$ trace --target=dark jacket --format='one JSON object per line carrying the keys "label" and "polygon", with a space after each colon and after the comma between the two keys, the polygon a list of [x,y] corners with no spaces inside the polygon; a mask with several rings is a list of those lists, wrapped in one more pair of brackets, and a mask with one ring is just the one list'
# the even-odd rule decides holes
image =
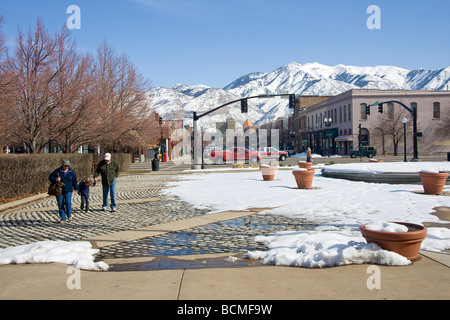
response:
{"label": "dark jacket", "polygon": [[64,194],[69,192],[73,192],[74,189],[78,191],[79,190],[77,180],[77,178],[75,174],[70,167],[67,173],[64,173],[64,172],[61,167],[56,169],[50,174],[48,178],[50,182],[55,182],[58,177],[58,174],[61,179],[61,183],[62,182],[65,184],[62,190],[63,195]]}
{"label": "dark jacket", "polygon": [[111,160],[109,164],[104,160],[102,160],[98,165],[94,173],[93,177],[95,178],[100,175],[101,175],[102,183],[103,186],[111,186],[113,183],[114,179],[118,177],[119,175],[119,166],[116,161]]}
{"label": "dark jacket", "polygon": [[[88,186],[85,184],[85,180],[82,180],[79,184],[79,190],[80,196],[84,196],[88,197],[89,195],[90,186]],[[96,185],[95,181],[92,185],[93,186],[95,186]]]}

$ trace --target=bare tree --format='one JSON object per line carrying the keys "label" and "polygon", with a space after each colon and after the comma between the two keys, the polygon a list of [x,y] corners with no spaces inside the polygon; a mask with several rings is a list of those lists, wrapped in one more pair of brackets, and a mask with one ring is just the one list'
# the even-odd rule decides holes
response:
{"label": "bare tree", "polygon": [[[142,145],[145,141],[149,141],[154,133],[149,127],[157,127],[155,117],[150,111],[146,93],[150,87],[149,82],[143,78],[125,55],[118,56],[112,48],[105,42],[99,47],[95,60],[88,54],[83,56],[77,52],[76,43],[65,26],[60,33],[56,33],[54,37],[49,36],[42,22],[38,19],[34,31],[30,28],[26,34],[19,29],[14,54],[10,59],[2,59],[4,40],[0,33],[0,93],[2,98],[0,103],[1,134],[11,133],[5,138],[5,142],[14,140],[25,146],[28,152],[34,153],[39,152],[47,145],[51,153],[54,149],[68,153],[74,151],[83,144],[96,143],[112,151],[117,150],[124,146],[133,147]],[[6,99],[5,81],[8,80],[11,99]],[[10,126],[3,125],[8,118],[11,122]]]}
{"label": "bare tree", "polygon": [[410,131],[412,127],[412,118],[409,112],[402,108],[398,107],[399,108],[393,108],[393,110],[387,114],[379,116],[376,127],[381,130],[374,130],[373,135],[377,138],[384,138],[380,136],[383,135],[391,139],[393,147],[394,155],[398,155],[398,145],[400,141],[404,138],[404,126],[402,120],[405,116],[408,120],[406,125],[407,129],[405,130]]}
{"label": "bare tree", "polygon": [[98,100],[98,108],[101,113],[100,117],[99,130],[103,133],[100,143],[106,148],[113,150],[119,149],[122,145],[126,145],[132,143],[136,144],[136,133],[140,132],[150,116],[147,98],[145,93],[149,88],[149,83],[138,73],[133,65],[125,55],[117,56],[113,49],[105,42],[98,48],[98,55],[96,63],[95,81],[97,85],[96,91]]}
{"label": "bare tree", "polygon": [[14,76],[8,68],[8,60],[6,43],[6,39],[5,35],[1,31],[4,17],[0,16],[0,153],[2,153],[3,146],[7,146],[11,141],[11,136],[9,133],[12,126],[12,122],[11,120],[13,115],[10,106],[13,100],[13,88]]}
{"label": "bare tree", "polygon": [[70,36],[66,27],[57,37],[55,68],[60,70],[51,87],[54,98],[54,102],[56,106],[48,121],[49,125],[48,129],[49,147],[51,147],[51,141],[55,141],[63,152],[68,153],[72,152],[81,145],[93,141],[97,135],[94,134],[94,127],[99,114],[95,110],[95,97],[92,91],[94,79],[92,75],[92,58],[87,54],[83,57],[76,52],[75,42]]}
{"label": "bare tree", "polygon": [[11,129],[11,134],[26,146],[29,152],[34,153],[40,151],[44,144],[45,137],[45,133],[44,129],[47,117],[52,113],[55,107],[51,93],[50,86],[52,82],[60,70],[57,68],[52,68],[55,57],[55,51],[56,43],[48,34],[39,18],[34,33],[30,28],[26,36],[20,29],[18,32],[18,37],[16,43],[16,49],[13,58],[8,60],[8,69],[16,78],[14,85],[15,105],[11,106],[14,110],[14,125]]}
{"label": "bare tree", "polygon": [[444,139],[450,139],[450,108],[445,108],[441,113],[441,119],[437,125],[435,129],[435,133],[437,137]]}

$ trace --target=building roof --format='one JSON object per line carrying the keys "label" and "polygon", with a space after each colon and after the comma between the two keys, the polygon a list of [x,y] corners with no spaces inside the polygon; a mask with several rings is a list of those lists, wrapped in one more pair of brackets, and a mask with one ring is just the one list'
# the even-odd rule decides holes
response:
{"label": "building roof", "polygon": [[253,127],[253,125],[251,121],[247,118],[247,119],[243,125],[244,130],[246,128]]}

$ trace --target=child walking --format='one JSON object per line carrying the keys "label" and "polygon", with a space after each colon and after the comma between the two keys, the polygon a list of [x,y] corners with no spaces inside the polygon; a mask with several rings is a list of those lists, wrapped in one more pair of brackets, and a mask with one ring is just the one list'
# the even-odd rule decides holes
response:
{"label": "child walking", "polygon": [[90,187],[91,185],[95,186],[97,184],[94,182],[89,178],[88,178],[84,180],[82,180],[79,184],[79,193],[81,197],[81,210],[85,209],[86,212],[89,212],[89,193]]}

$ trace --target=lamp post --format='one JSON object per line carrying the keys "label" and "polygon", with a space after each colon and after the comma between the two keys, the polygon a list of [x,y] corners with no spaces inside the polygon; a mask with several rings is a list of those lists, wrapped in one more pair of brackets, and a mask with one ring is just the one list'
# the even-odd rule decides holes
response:
{"label": "lamp post", "polygon": [[328,155],[328,157],[330,157],[330,153],[329,148],[330,144],[329,140],[329,136],[328,131],[331,126],[332,122],[332,118],[331,117],[329,118],[325,117],[324,122],[325,127],[328,128],[326,132],[326,137],[325,142],[326,140],[326,148]]}
{"label": "lamp post", "polygon": [[408,120],[405,116],[402,120],[403,125],[404,129],[404,162],[407,162],[406,149],[406,124]]}

